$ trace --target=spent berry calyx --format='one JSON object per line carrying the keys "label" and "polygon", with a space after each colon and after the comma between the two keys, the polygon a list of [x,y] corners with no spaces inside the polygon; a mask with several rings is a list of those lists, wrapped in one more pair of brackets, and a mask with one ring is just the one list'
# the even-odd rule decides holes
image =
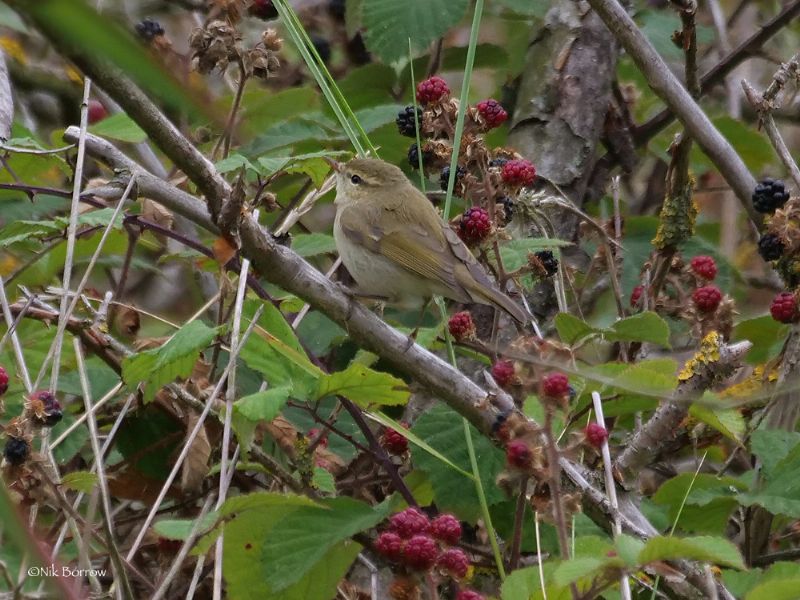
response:
{"label": "spent berry calyx", "polygon": [[7,440],[4,449],[4,457],[9,463],[15,466],[21,465],[27,459],[30,454],[30,445],[26,439],[19,437],[13,437],[9,436]]}

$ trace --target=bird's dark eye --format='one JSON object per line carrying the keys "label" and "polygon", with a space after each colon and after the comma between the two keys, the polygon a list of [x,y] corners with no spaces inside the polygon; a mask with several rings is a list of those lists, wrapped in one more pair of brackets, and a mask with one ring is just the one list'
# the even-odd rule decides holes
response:
{"label": "bird's dark eye", "polygon": [[357,175],[352,175],[351,177],[351,181],[354,185],[358,185],[362,183],[363,181],[361,177]]}

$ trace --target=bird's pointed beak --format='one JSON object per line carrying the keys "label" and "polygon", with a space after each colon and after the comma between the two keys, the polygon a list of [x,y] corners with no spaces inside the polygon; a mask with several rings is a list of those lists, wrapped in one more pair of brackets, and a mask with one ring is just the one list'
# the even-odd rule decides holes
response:
{"label": "bird's pointed beak", "polygon": [[343,165],[343,163],[341,163],[331,158],[327,157],[323,157],[324,160],[330,165],[333,170],[337,173],[341,172]]}

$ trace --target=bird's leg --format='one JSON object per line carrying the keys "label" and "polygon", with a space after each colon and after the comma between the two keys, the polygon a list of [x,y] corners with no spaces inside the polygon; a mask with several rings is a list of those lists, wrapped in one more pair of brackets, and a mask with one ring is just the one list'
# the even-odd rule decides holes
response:
{"label": "bird's leg", "polygon": [[352,315],[356,301],[365,300],[376,301],[380,303],[379,315],[382,319],[383,309],[383,302],[384,302],[390,299],[386,296],[367,294],[359,292],[340,283],[339,286],[342,291],[350,300],[350,304],[346,315],[345,320],[349,321]]}

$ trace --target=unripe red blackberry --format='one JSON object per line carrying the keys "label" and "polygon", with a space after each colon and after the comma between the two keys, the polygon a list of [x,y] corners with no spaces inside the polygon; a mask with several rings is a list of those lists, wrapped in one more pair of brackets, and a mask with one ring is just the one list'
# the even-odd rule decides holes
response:
{"label": "unripe red blackberry", "polygon": [[460,522],[454,515],[448,514],[441,514],[432,521],[430,527],[430,534],[436,539],[444,544],[453,545],[458,543],[462,534],[462,530]]}
{"label": "unripe red blackberry", "polygon": [[23,463],[27,459],[30,454],[30,445],[26,439],[17,437],[8,437],[4,449],[4,457],[12,465],[17,466]]}
{"label": "unripe red blackberry", "polygon": [[448,329],[450,333],[456,341],[462,341],[474,338],[476,333],[476,329],[470,311],[461,311],[451,316],[448,322]]}
{"label": "unripe red blackberry", "polygon": [[767,262],[780,259],[784,252],[785,246],[780,236],[773,233],[765,233],[760,238],[758,244],[758,251],[763,260]]}
{"label": "unripe red blackberry", "polygon": [[434,76],[423,81],[418,84],[416,96],[418,102],[422,104],[437,103],[446,99],[450,94],[450,90],[448,85],[445,80],[438,76]]}
{"label": "unripe red blackberry", "polygon": [[490,129],[498,127],[508,119],[508,113],[499,102],[493,99],[489,99],[479,102],[476,106],[477,110],[479,114],[483,119],[487,128]]}
{"label": "unripe red blackberry", "polygon": [[558,372],[553,372],[546,374],[542,381],[542,391],[544,395],[553,398],[560,398],[569,395],[570,387],[568,378],[565,374]]}
{"label": "unripe red blackberry", "polygon": [[501,175],[504,182],[513,186],[529,186],[535,181],[536,175],[536,171],[534,165],[527,160],[522,159],[508,160],[503,166]]}
{"label": "unripe red blackberry", "polygon": [[459,548],[449,548],[442,553],[439,557],[436,564],[443,571],[452,577],[460,579],[465,577],[469,571],[470,561],[466,554]]}
{"label": "unripe red blackberry", "polygon": [[640,304],[644,290],[644,286],[638,285],[633,288],[630,298],[630,304],[632,308],[638,308]]}
{"label": "unripe red blackberry", "polygon": [[782,207],[789,200],[789,194],[785,189],[783,181],[767,178],[758,183],[752,195],[752,200],[754,208],[758,212],[766,214],[772,213],[777,209]]}
{"label": "unripe red blackberry", "polygon": [[527,443],[522,440],[513,440],[506,445],[506,459],[509,466],[521,469],[526,469],[531,466],[533,456],[530,448]]}
{"label": "unripe red blackberry", "polygon": [[714,312],[718,307],[722,299],[722,292],[715,286],[709,285],[696,289],[692,296],[692,300],[695,306],[700,312],[709,313]]}
{"label": "unripe red blackberry", "polygon": [[397,456],[401,456],[407,452],[409,444],[407,439],[394,429],[388,427],[383,433],[380,439],[381,446],[389,453]]}
{"label": "unripe red blackberry", "polygon": [[475,206],[465,211],[460,219],[458,232],[459,236],[467,246],[473,246],[479,244],[487,238],[491,232],[492,227],[492,223],[488,213],[485,209]]}
{"label": "unripe red blackberry", "polygon": [[103,104],[96,100],[90,99],[88,102],[88,123],[91,125],[96,123],[106,118],[108,114]]}
{"label": "unripe red blackberry", "polygon": [[485,600],[485,597],[481,594],[471,589],[462,589],[457,593],[455,600]]}
{"label": "unripe red blackberry", "polygon": [[437,560],[439,553],[439,548],[435,541],[428,535],[421,534],[412,536],[405,544],[403,550],[402,562],[412,569],[424,571],[433,567]]}
{"label": "unripe red blackberry", "polygon": [[492,365],[491,370],[492,377],[501,388],[507,388],[513,381],[515,373],[514,364],[508,360],[499,360]]}
{"label": "unripe red blackberry", "polygon": [[598,423],[593,422],[588,424],[584,431],[587,442],[594,447],[600,449],[605,441],[608,439],[609,435],[608,431]]}
{"label": "unripe red blackberry", "polygon": [[377,539],[375,545],[376,551],[388,559],[395,562],[400,562],[403,555],[404,540],[396,533],[387,531],[380,534]]}
{"label": "unripe red blackberry", "polygon": [[270,20],[275,18],[278,16],[278,12],[273,4],[272,0],[253,0],[248,10],[250,15],[263,20]]}
{"label": "unripe red blackberry", "polygon": [[770,308],[770,312],[774,320],[783,323],[792,323],[798,320],[800,316],[800,311],[798,308],[797,301],[794,294],[790,292],[780,292],[773,300]]}
{"label": "unripe red blackberry", "polygon": [[390,530],[398,534],[402,538],[407,539],[416,535],[425,534],[429,531],[430,521],[428,517],[418,509],[414,507],[410,507],[402,511],[393,515],[390,519]]}
{"label": "unripe red blackberry", "polygon": [[690,262],[690,267],[695,275],[709,281],[715,279],[717,272],[717,266],[713,257],[701,255],[692,258]]}
{"label": "unripe red blackberry", "polygon": [[5,394],[8,388],[9,384],[9,377],[7,372],[4,367],[0,366],[0,395]]}

